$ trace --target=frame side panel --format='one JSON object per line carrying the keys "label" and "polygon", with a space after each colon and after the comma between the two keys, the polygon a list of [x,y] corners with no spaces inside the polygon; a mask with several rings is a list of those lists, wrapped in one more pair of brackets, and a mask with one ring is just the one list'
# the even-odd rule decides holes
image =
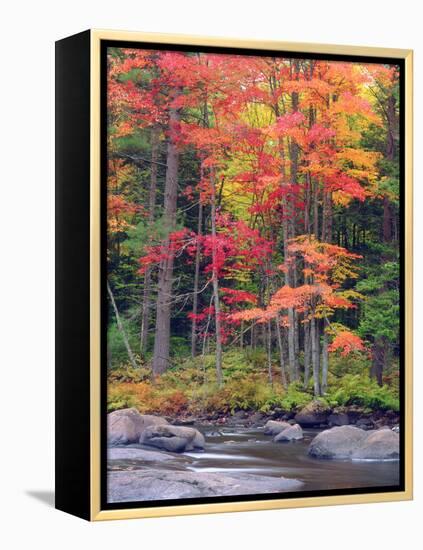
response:
{"label": "frame side panel", "polygon": [[86,519],[90,519],[90,288],[90,247],[90,30],[56,42],[56,224],[56,344],[55,387],[56,441],[55,458],[56,508]]}

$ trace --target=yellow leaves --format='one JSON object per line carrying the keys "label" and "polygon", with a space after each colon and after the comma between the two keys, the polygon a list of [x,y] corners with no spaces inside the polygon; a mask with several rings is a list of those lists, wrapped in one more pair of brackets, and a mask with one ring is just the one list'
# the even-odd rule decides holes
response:
{"label": "yellow leaves", "polygon": [[125,219],[112,218],[107,219],[108,233],[117,233],[126,231],[128,228],[132,227]]}
{"label": "yellow leaves", "polygon": [[332,198],[334,205],[345,206],[343,207],[348,206],[352,199],[351,196],[343,192],[338,190],[339,191],[334,191],[332,194]]}
{"label": "yellow leaves", "polygon": [[358,269],[354,263],[352,262],[350,258],[341,257],[338,261],[334,266],[332,270],[331,277],[333,281],[337,283],[341,283],[349,278],[356,279],[358,276]]}
{"label": "yellow leaves", "polygon": [[375,166],[377,162],[381,157],[381,153],[369,151],[365,151],[364,149],[358,149],[351,147],[345,147],[336,154],[339,161],[343,163],[350,163],[358,169],[361,169],[365,171],[371,171],[375,170]]}

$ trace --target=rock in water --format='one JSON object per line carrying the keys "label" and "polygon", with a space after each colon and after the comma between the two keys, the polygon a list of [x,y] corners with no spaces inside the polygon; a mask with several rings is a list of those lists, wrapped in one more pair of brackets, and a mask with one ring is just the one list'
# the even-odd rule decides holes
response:
{"label": "rock in water", "polygon": [[204,448],[205,442],[204,436],[196,429],[189,427],[183,427],[166,424],[167,425],[154,425],[147,428],[142,432],[139,443],[152,446],[172,452],[182,452],[192,450],[195,448]]}
{"label": "rock in water", "polygon": [[252,474],[230,474],[199,472],[169,471],[157,470],[137,471],[117,471],[108,473],[108,502],[122,502],[190,498],[216,496],[242,495],[285,492],[298,490],[303,483],[295,479],[271,477]]}
{"label": "rock in water", "polygon": [[314,426],[326,423],[330,412],[330,410],[325,404],[318,400],[314,400],[305,406],[300,412],[295,415],[295,421],[302,426]]}
{"label": "rock in water", "polygon": [[277,421],[269,420],[265,425],[264,430],[264,434],[269,435],[274,435],[274,436],[280,433],[284,430],[291,427],[291,426],[292,425],[287,422],[281,421]]}
{"label": "rock in water", "polygon": [[322,431],[313,439],[309,447],[308,454],[317,458],[350,458],[352,454],[359,446],[366,436],[367,433],[363,430],[352,426],[341,426]]}
{"label": "rock in water", "polygon": [[399,435],[388,428],[383,428],[376,431],[367,432],[366,437],[361,444],[352,454],[352,459],[374,459],[378,460],[389,459],[398,459],[400,455],[399,442]]}
{"label": "rock in water", "polygon": [[399,458],[399,435],[388,428],[383,428],[379,430],[366,431],[356,427],[350,426],[342,426],[323,431],[314,438],[309,447],[308,454],[317,458],[352,459],[371,459],[376,460],[395,459]]}
{"label": "rock in water", "polygon": [[142,462],[161,462],[169,460],[174,460],[176,455],[171,455],[173,454],[163,452],[124,446],[126,447],[109,447],[107,450],[107,455],[108,461],[118,460],[132,460]]}
{"label": "rock in water", "polygon": [[134,408],[128,408],[115,411],[107,415],[107,430],[108,444],[112,446],[129,444],[138,442],[143,431],[149,426],[162,424],[167,424],[167,421],[162,417],[151,415],[142,415]]}
{"label": "rock in water", "polygon": [[287,442],[292,441],[299,440],[303,439],[303,431],[300,425],[296,424],[285,429],[277,435],[274,439],[275,442]]}

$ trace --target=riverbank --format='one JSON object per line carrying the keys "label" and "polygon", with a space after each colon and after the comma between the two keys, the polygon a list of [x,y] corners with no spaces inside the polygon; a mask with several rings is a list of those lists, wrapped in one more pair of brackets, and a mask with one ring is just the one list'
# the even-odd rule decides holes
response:
{"label": "riverbank", "polygon": [[166,420],[172,424],[190,426],[197,424],[208,426],[233,426],[258,428],[262,426],[269,420],[296,422],[305,427],[316,427],[322,429],[345,425],[351,425],[359,427],[365,430],[372,430],[387,426],[396,429],[400,423],[400,415],[394,411],[370,411],[358,406],[326,408],[321,416],[311,417],[308,422],[302,422],[300,414],[303,409],[288,411],[276,410],[266,414],[259,411],[248,411],[240,410],[233,413],[224,413],[220,412],[199,414],[192,415],[188,412],[174,417],[165,416]]}

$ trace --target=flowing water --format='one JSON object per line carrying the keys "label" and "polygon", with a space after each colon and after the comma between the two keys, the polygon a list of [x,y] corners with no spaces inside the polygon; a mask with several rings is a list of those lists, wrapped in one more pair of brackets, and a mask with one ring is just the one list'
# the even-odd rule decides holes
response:
{"label": "flowing water", "polygon": [[[113,460],[109,465],[110,470],[133,470],[153,468],[168,471],[181,469],[195,472],[232,473],[247,473],[279,477],[295,478],[305,483],[300,490],[313,491],[367,487],[392,486],[399,484],[399,461],[371,461],[325,460],[309,457],[307,452],[310,442],[320,430],[304,430],[304,439],[296,442],[282,443],[274,443],[271,436],[265,435],[263,428],[227,427],[216,428],[209,426],[195,425],[206,437],[206,445],[204,451],[193,451],[175,455],[170,460],[147,462],[128,459]],[[142,447],[133,444],[133,448]]]}
{"label": "flowing water", "polygon": [[186,452],[193,460],[186,468],[198,472],[242,472],[273,476],[295,478],[304,482],[303,490],[320,490],[397,485],[399,481],[399,461],[375,461],[325,460],[308,457],[307,450],[310,442],[320,430],[304,430],[304,440],[287,443],[274,443],[271,436],[264,435],[263,429],[238,427],[213,429],[203,426],[196,426],[205,434],[207,443],[204,452]]}

